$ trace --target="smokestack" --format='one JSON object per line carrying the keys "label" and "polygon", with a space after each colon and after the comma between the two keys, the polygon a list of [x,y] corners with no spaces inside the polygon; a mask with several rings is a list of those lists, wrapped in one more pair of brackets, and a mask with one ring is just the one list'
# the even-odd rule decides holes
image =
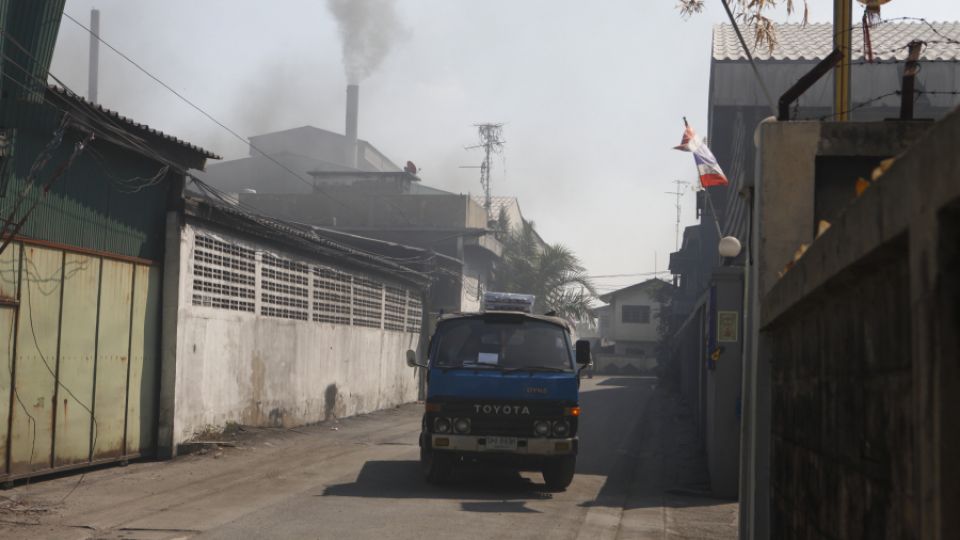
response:
{"label": "smokestack", "polygon": [[88,100],[93,103],[97,103],[98,99],[98,78],[99,56],[100,11],[92,8],[90,16],[90,28],[91,32],[90,37],[88,84]]}
{"label": "smokestack", "polygon": [[358,160],[357,154],[358,150],[357,140],[358,134],[359,86],[356,84],[349,84],[347,88],[346,121],[345,129],[346,143],[347,162],[349,166],[356,168]]}

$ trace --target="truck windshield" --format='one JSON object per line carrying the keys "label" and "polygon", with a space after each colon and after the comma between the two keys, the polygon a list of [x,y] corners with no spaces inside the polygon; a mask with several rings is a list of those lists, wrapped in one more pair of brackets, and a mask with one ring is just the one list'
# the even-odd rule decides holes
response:
{"label": "truck windshield", "polygon": [[435,367],[454,368],[464,367],[507,370],[573,371],[573,361],[567,333],[559,326],[545,322],[530,319],[490,320],[478,318],[448,321],[438,329],[434,363]]}

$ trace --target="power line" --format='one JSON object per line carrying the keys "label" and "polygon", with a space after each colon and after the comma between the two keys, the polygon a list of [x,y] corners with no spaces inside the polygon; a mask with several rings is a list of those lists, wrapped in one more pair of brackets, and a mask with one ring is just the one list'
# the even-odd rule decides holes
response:
{"label": "power line", "polygon": [[[101,138],[128,149],[143,153],[185,175],[205,191],[252,219],[257,219],[292,229],[301,230],[305,226],[259,214],[257,210],[249,207],[242,209],[243,203],[228,200],[224,193],[207,184],[178,165],[171,162],[140,141],[127,136],[122,128],[114,125],[114,120],[103,112],[99,107],[94,106],[82,109],[78,109],[76,104],[63,97],[64,104],[81,113],[93,112],[103,117],[104,123],[116,130],[116,134],[121,140],[112,137],[110,133],[91,125],[87,126],[92,133],[97,133]],[[394,258],[350,247],[342,246],[335,242],[327,240],[329,244],[340,248],[348,254],[361,254],[367,257],[387,262]],[[48,85],[5,54],[0,53],[3,58],[25,73],[37,83],[38,89],[47,90]],[[50,105],[64,113],[64,124],[72,112],[52,102],[44,93],[43,99]],[[7,37],[36,63],[39,62],[23,46],[8,34],[0,30]],[[4,76],[28,92],[35,91],[18,81],[6,72],[1,72]],[[46,74],[61,84],[63,84],[49,69]],[[414,273],[422,273],[402,267],[396,270]],[[74,93],[64,85],[65,92]],[[14,218],[13,214],[7,221]]]}
{"label": "power line", "polygon": [[[289,173],[309,187],[315,192],[325,196],[349,210],[357,213],[356,209],[323,190],[313,182],[311,182],[273,157],[267,154],[249,140],[230,128],[211,114],[160,79],[124,53],[103,39],[91,29],[64,11],[63,15],[136,68],[188,105],[216,124],[238,140],[244,143],[264,157]],[[67,87],[62,82],[58,81],[62,86]]]}
{"label": "power line", "polygon": [[[316,186],[274,158],[268,155],[240,135],[223,124],[165,83],[110,44],[105,41],[96,33],[64,12],[65,16],[85,30],[98,40],[192,107],[198,110],[232,135],[247,144],[266,158],[294,176],[314,191],[327,197],[350,211],[361,214],[354,208]],[[116,134],[129,143],[130,147],[156,159],[162,163],[172,167],[177,171],[198,181],[198,179],[180,166],[171,162],[140,141],[134,141],[129,138],[121,127],[115,125]],[[0,28],[0,32],[29,57],[35,66],[42,65],[32,53],[6,32]],[[47,68],[46,75],[52,78],[68,92],[76,96],[77,94]],[[17,67],[31,78],[37,80],[36,76],[3,53],[3,57]],[[101,110],[95,103],[91,109],[109,124],[113,124],[112,119]],[[385,199],[387,203],[397,209],[400,215],[408,224],[413,224],[408,216],[392,201]],[[38,85],[45,91],[47,87],[46,81],[40,80]],[[64,112],[68,111],[56,106],[44,97],[45,101]],[[22,86],[19,82],[11,78],[15,82]],[[92,131],[94,126],[88,126]],[[112,140],[116,144],[120,144]]]}
{"label": "power line", "polygon": [[767,100],[773,114],[777,115],[777,108],[771,95],[761,76],[754,60],[753,56],[748,47],[727,0],[721,0],[721,1],[738,38],[742,48],[747,57],[756,78]]}
{"label": "power line", "polygon": [[668,270],[662,270],[660,271],[647,272],[633,273],[615,274],[597,275],[591,275],[585,276],[589,279],[619,278],[634,277],[650,276],[664,274],[668,274],[671,272]]}

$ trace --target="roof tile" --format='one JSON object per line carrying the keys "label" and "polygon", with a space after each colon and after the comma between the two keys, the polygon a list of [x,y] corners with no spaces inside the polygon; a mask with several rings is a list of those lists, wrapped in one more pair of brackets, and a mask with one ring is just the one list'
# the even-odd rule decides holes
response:
{"label": "roof tile", "polygon": [[[886,22],[872,28],[870,35],[876,60],[905,60],[907,56],[907,46],[913,39],[926,42],[921,55],[921,60],[960,61],[960,22]],[[832,23],[813,23],[804,25],[797,23],[779,23],[774,25],[778,41],[772,52],[765,46],[753,46],[751,52],[756,60],[819,60],[826,57],[832,51],[833,27]],[[726,24],[713,26],[713,59],[717,61],[730,61],[747,60],[732,25]],[[863,31],[858,27],[852,32],[853,60],[863,60]],[[745,25],[742,30],[750,46],[753,33],[751,27]]]}

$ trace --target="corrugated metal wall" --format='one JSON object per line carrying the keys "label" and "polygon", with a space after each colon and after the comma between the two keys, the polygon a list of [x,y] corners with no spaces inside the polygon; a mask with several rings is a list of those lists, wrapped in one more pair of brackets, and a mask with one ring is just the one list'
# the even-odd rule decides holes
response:
{"label": "corrugated metal wall", "polygon": [[4,193],[0,191],[0,216],[14,215],[17,221],[38,200],[37,205],[26,221],[19,235],[88,249],[153,260],[162,259],[165,207],[171,183],[166,175],[157,176],[162,170],[162,165],[100,141],[94,141],[78,157],[47,193],[42,190],[58,167],[65,163],[81,135],[69,130],[46,166],[35,177],[33,189],[25,189],[30,168],[52,138],[60,117],[48,114],[48,110],[37,110],[34,116],[22,112],[24,125],[29,125],[29,118],[44,125],[17,129],[15,134],[14,173]]}
{"label": "corrugated metal wall", "polygon": [[0,330],[2,334],[0,388],[0,480],[18,478],[96,462],[131,458],[152,452],[155,444],[159,349],[160,267],[16,242],[0,255]]}
{"label": "corrugated metal wall", "polygon": [[[4,95],[37,103],[42,101],[49,68],[60,26],[65,0],[0,0],[0,25],[6,34],[0,52],[9,58],[1,61],[3,72],[12,76],[11,80],[4,78],[0,83]],[[28,86],[31,91],[25,91],[24,86]]]}

